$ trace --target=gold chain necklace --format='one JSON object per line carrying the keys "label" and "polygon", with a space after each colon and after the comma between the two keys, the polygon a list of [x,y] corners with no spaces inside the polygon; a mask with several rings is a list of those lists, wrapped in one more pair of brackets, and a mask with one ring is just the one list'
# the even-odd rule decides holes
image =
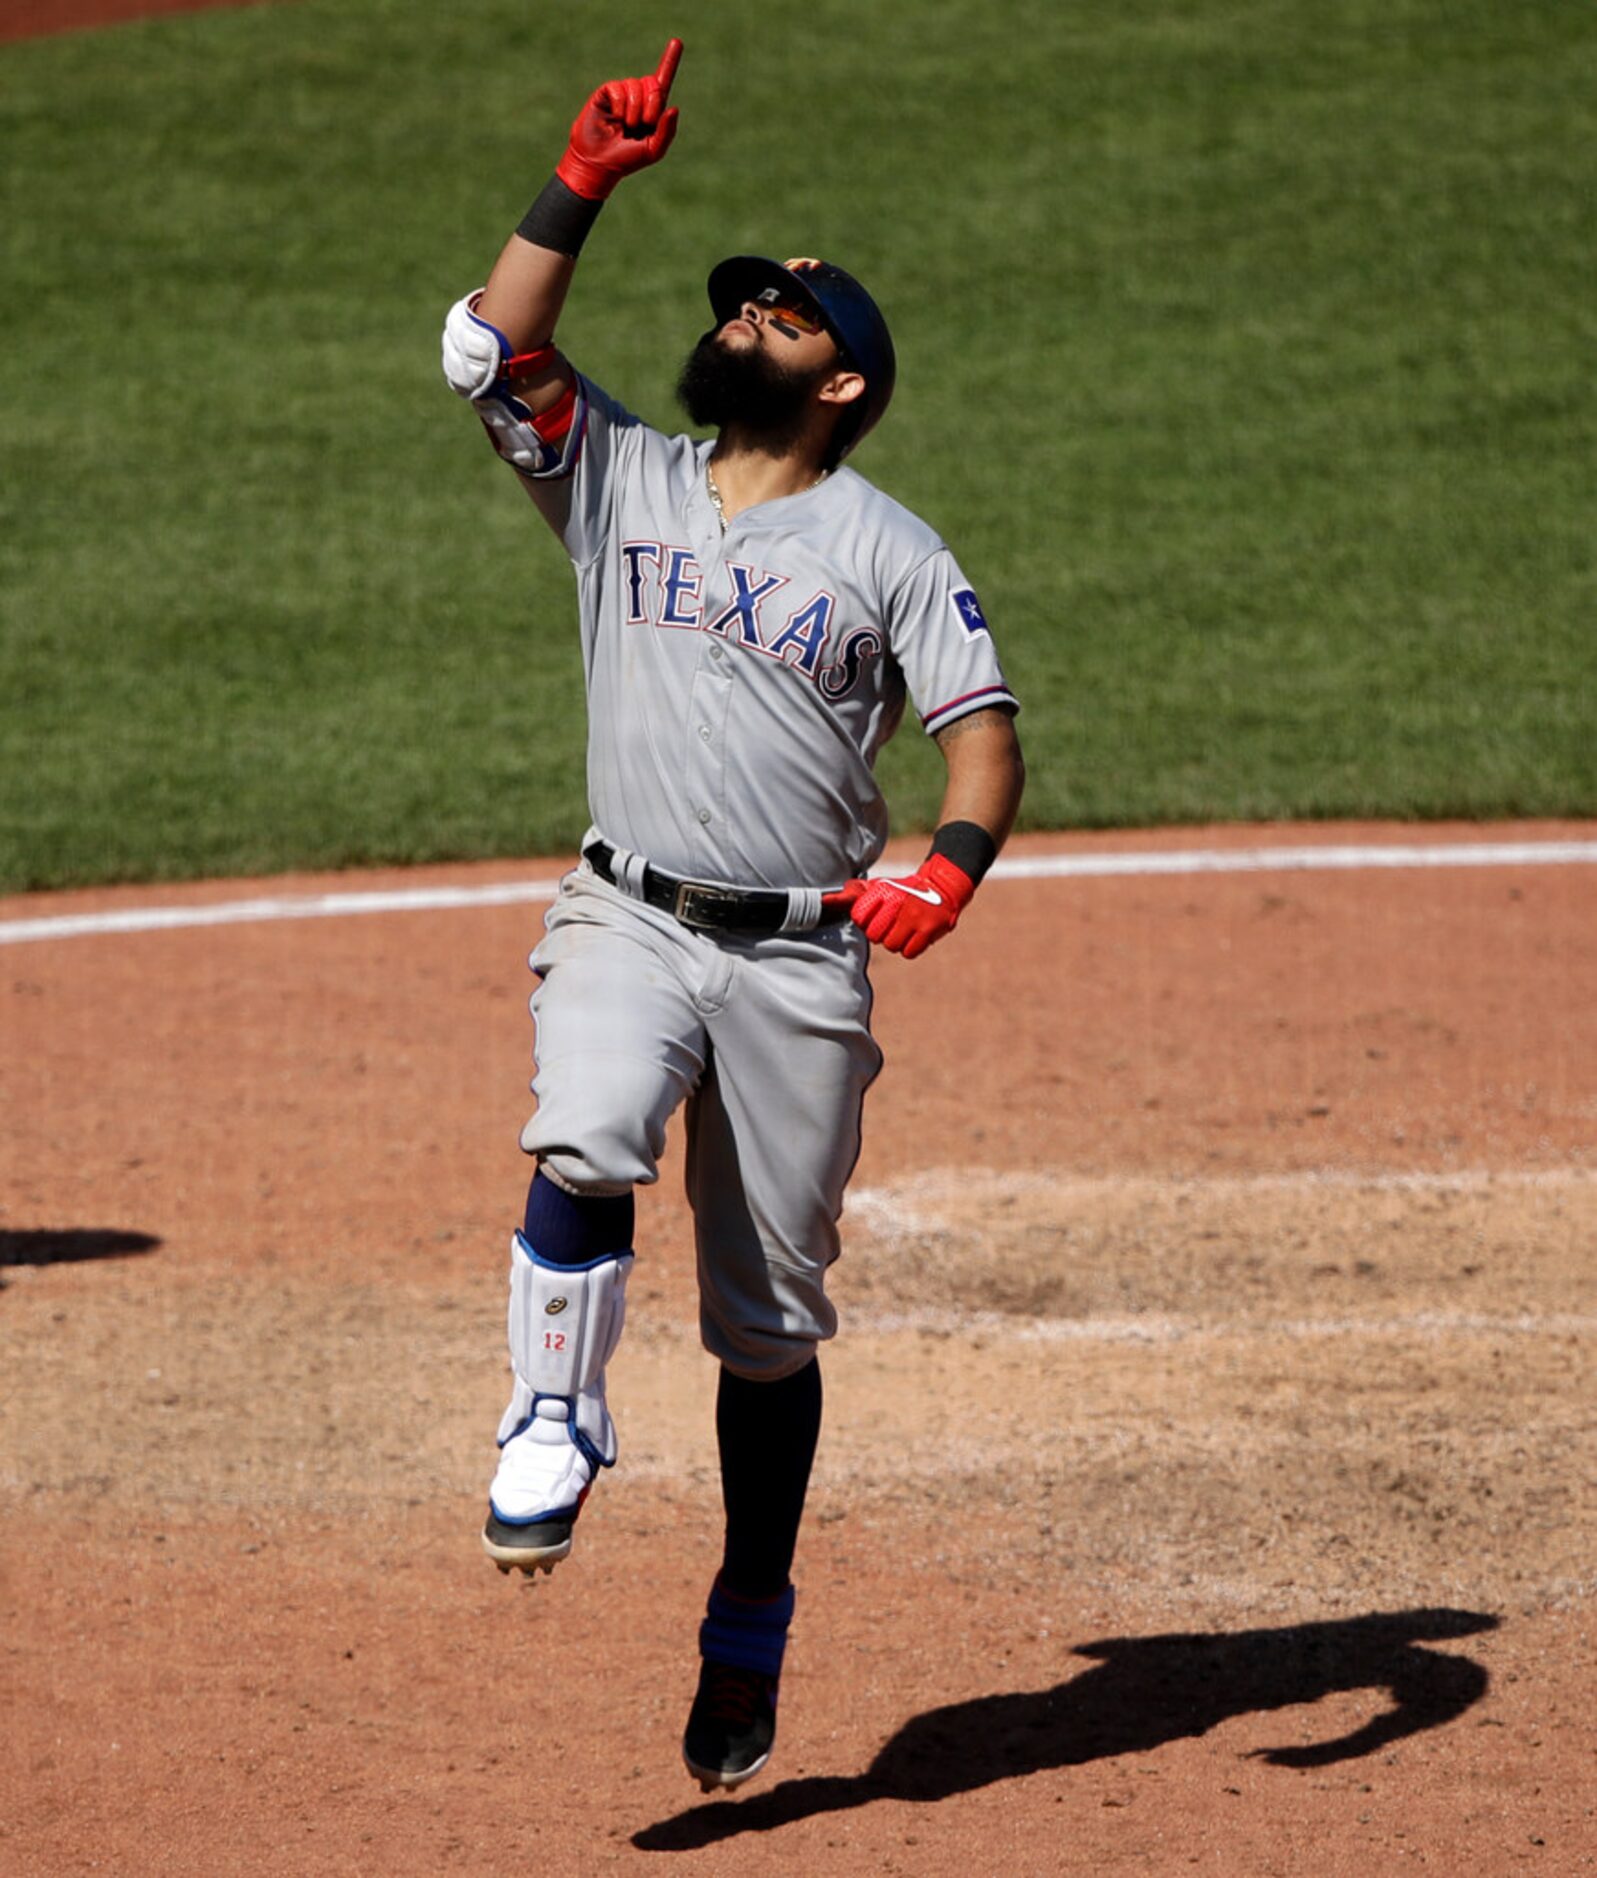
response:
{"label": "gold chain necklace", "polygon": [[724,535],[729,523],[725,513],[722,497],[711,467],[707,459],[706,466],[706,483],[710,500],[717,515],[721,531]]}
{"label": "gold chain necklace", "polygon": [[[728,518],[725,512],[722,496],[713,473],[713,468],[707,458],[706,463],[706,484],[708,495],[719,521],[721,530],[724,534],[728,526]],[[823,469],[804,489],[792,493],[806,493],[817,486],[829,476],[831,470]]]}

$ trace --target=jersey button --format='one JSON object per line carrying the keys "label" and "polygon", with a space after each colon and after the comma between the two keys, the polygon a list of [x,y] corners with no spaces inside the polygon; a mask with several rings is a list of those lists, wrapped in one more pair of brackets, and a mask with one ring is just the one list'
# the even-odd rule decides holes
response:
{"label": "jersey button", "polygon": [[709,650],[710,656],[714,659],[719,660],[723,655],[723,647],[718,643],[712,641]]}
{"label": "jersey button", "polygon": [[698,733],[701,739],[707,742],[711,740],[712,734],[711,726],[705,725],[700,725]]}
{"label": "jersey button", "polygon": [[701,809],[698,813],[698,819],[701,824],[706,825],[710,823],[712,819],[711,811],[707,809]]}

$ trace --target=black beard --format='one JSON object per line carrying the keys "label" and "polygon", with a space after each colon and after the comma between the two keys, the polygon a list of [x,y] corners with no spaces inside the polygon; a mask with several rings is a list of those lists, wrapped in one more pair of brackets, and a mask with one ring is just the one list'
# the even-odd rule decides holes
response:
{"label": "black beard", "polygon": [[720,428],[733,424],[752,435],[767,451],[782,452],[796,442],[804,429],[813,390],[825,375],[826,367],[793,372],[775,362],[758,346],[734,350],[717,345],[718,328],[703,334],[681,368],[676,394],[694,426]]}

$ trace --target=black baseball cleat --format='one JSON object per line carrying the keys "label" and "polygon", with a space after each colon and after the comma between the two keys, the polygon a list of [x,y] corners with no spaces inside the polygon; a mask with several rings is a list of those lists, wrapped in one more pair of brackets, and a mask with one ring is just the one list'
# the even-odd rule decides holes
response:
{"label": "black baseball cleat", "polygon": [[481,1536],[484,1550],[504,1574],[518,1568],[531,1576],[540,1571],[547,1573],[571,1552],[575,1514],[526,1524],[514,1525],[501,1521],[491,1509]]}
{"label": "black baseball cleat", "polygon": [[774,1739],[778,1683],[761,1673],[705,1660],[684,1735],[683,1752],[686,1767],[705,1793],[735,1788],[760,1771],[768,1761]]}

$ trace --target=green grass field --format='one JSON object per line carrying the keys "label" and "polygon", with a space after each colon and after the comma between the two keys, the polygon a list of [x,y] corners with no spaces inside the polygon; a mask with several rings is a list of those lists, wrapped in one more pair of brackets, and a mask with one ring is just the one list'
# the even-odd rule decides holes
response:
{"label": "green grass field", "polygon": [[[1343,814],[1488,816],[1597,813],[1597,616],[1592,499],[1597,423],[1597,12],[1559,0],[1092,0],[815,1],[796,11],[599,0],[555,11],[483,0],[451,13],[405,0],[306,0],[1,47],[0,888],[569,849],[584,825],[581,684],[570,568],[437,370],[437,333],[448,302],[477,282],[562,148],[567,123],[594,83],[652,65],[671,30],[685,38],[681,134],[667,164],[618,192],[589,246],[561,335],[576,359],[648,418],[672,423],[675,367],[704,322],[703,276],[725,252],[829,253],[873,285],[900,341],[900,398],[857,466],[943,530],[976,583],[1024,703],[1028,827]],[[937,806],[937,754],[910,728],[883,759],[898,827],[925,826]]]}

